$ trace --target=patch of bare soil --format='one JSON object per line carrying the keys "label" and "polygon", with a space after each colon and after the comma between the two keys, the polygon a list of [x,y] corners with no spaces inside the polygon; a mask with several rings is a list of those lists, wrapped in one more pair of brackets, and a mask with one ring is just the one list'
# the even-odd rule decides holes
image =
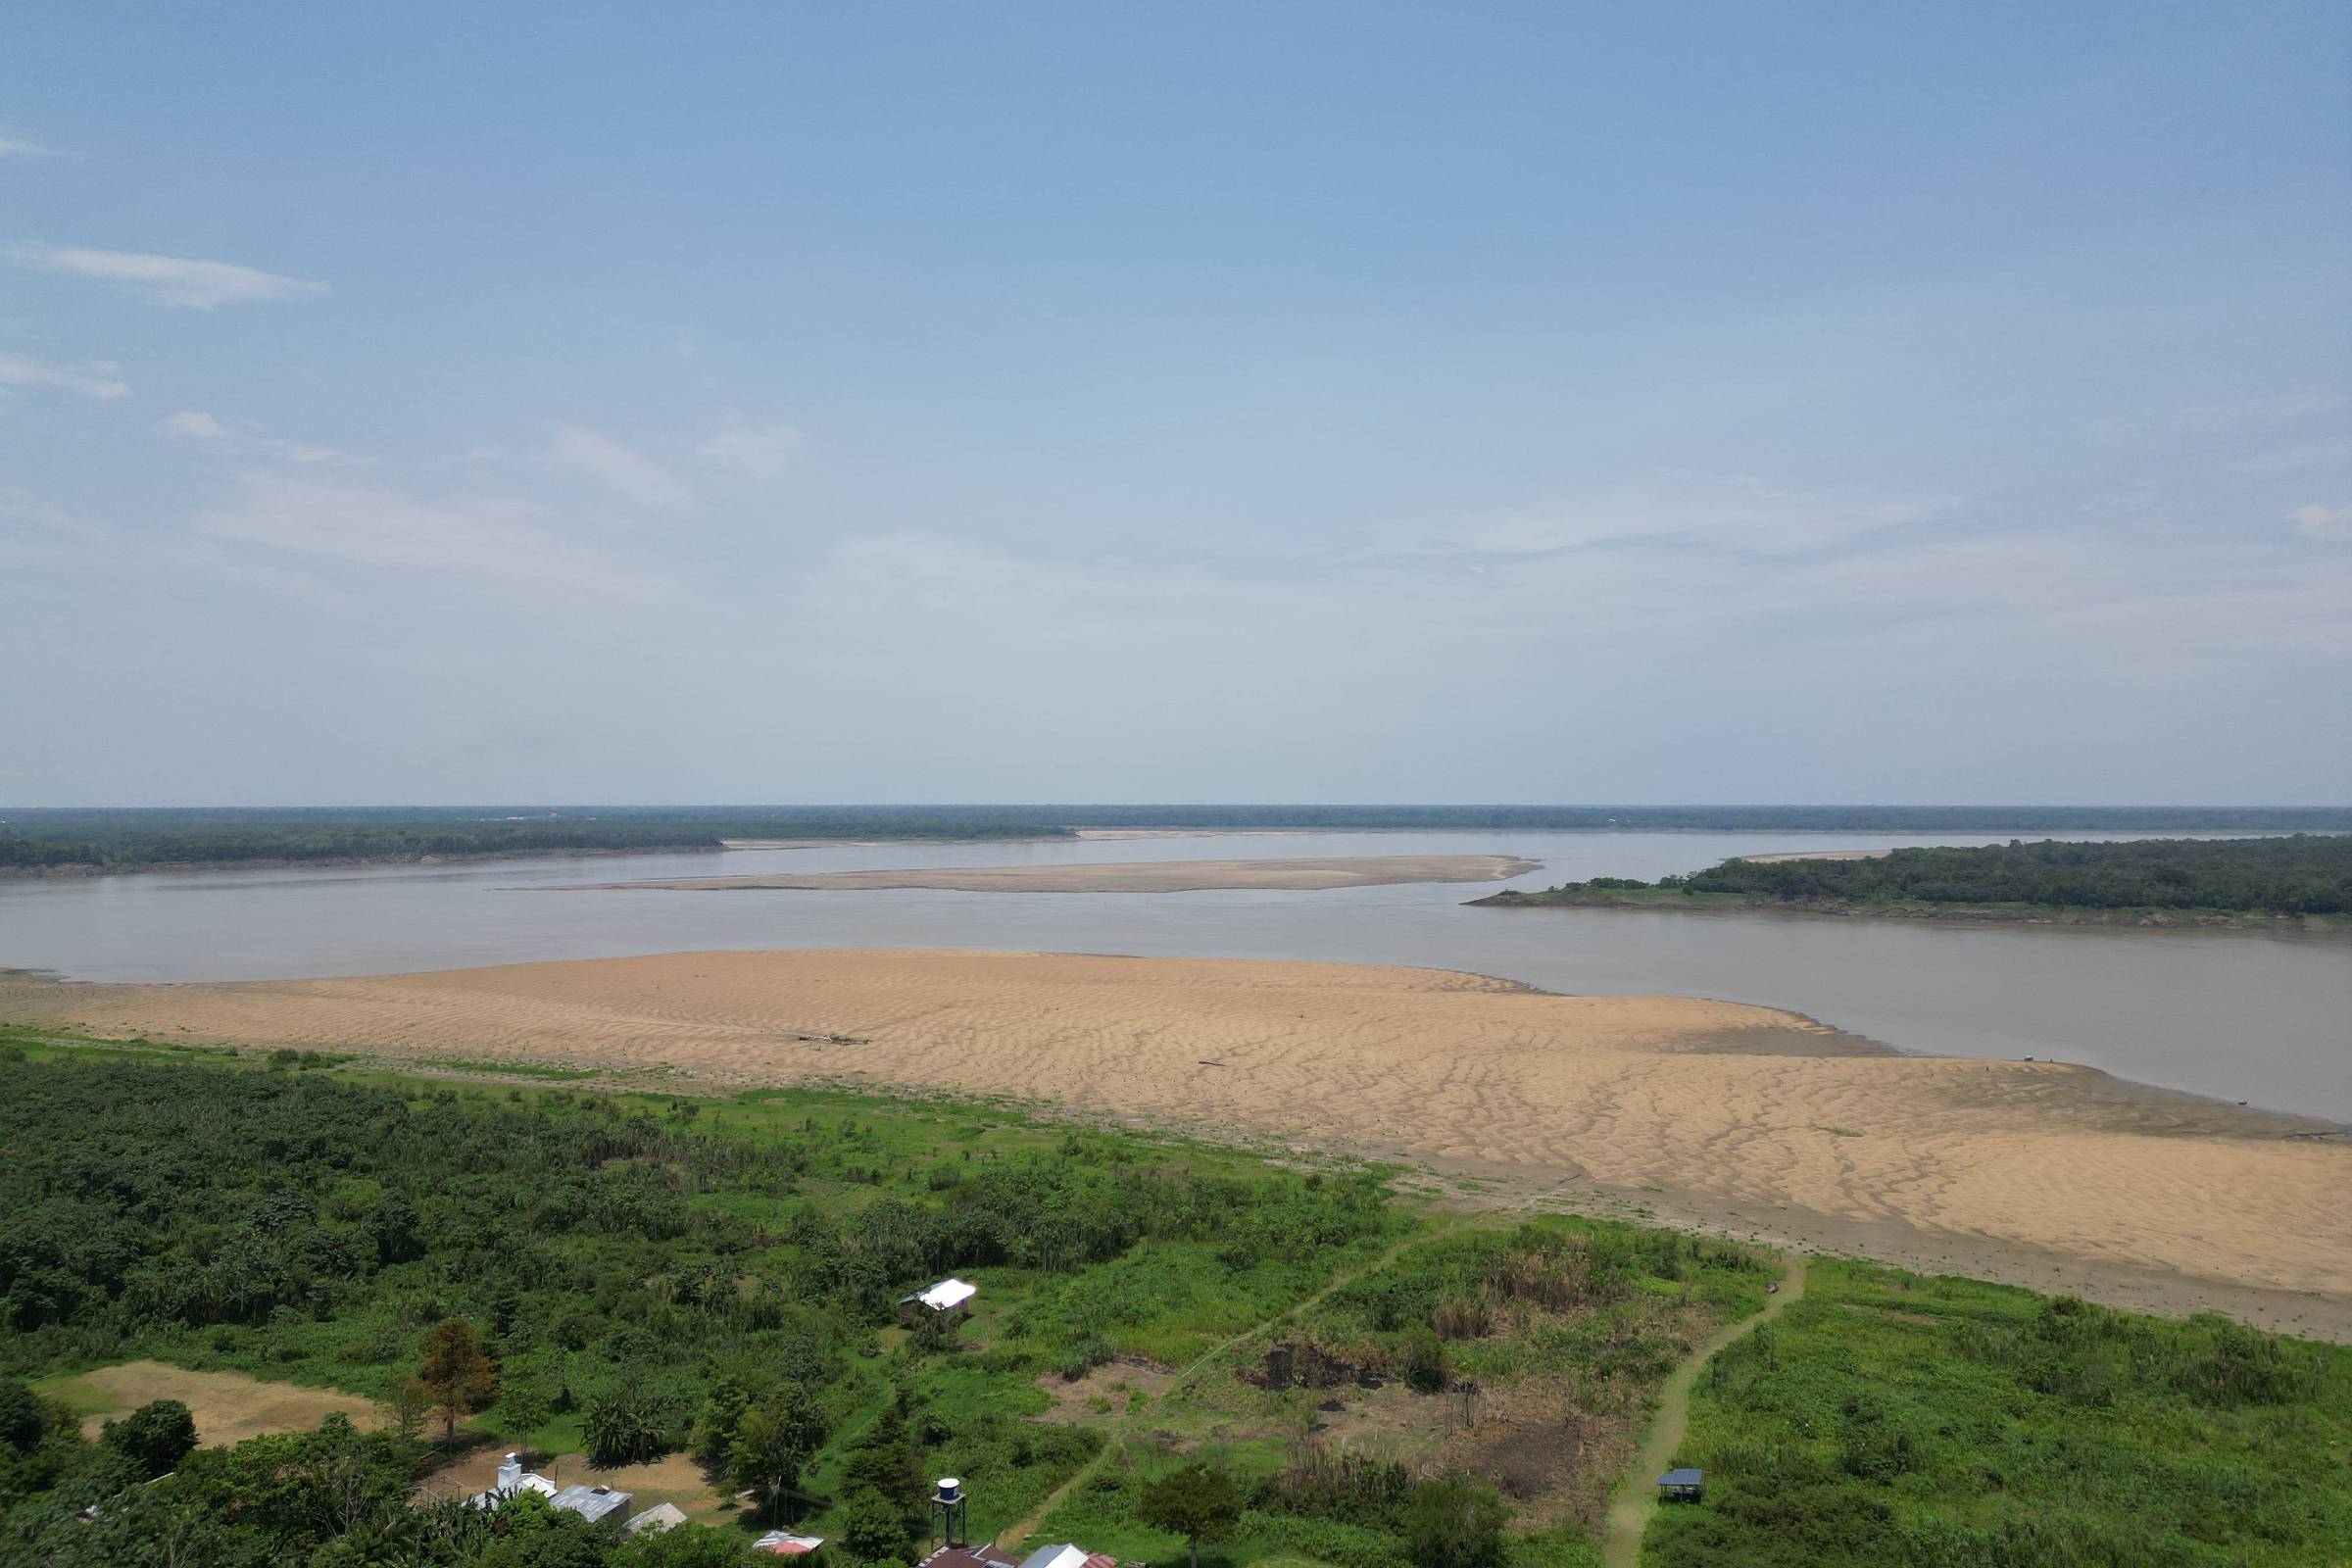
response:
{"label": "patch of bare soil", "polygon": [[[1402,1382],[1363,1376],[1361,1359],[1332,1354],[1312,1346],[1279,1345],[1271,1350],[1291,1367],[1306,1366],[1328,1379],[1352,1368],[1360,1375],[1351,1387],[1297,1375],[1297,1384],[1330,1391],[1318,1404],[1309,1436],[1327,1452],[1401,1465],[1418,1476],[1464,1472],[1490,1481],[1514,1504],[1519,1529],[1541,1529],[1568,1523],[1595,1530],[1606,1514],[1611,1491],[1633,1452],[1643,1392],[1629,1378],[1591,1379],[1556,1373],[1456,1380],[1444,1393],[1419,1394]],[[1557,1329],[1592,1315],[1581,1304],[1550,1309],[1524,1298],[1492,1303],[1483,1334],[1518,1336]],[[1668,1336],[1680,1355],[1700,1340],[1706,1325],[1699,1309],[1659,1301],[1641,1312],[1628,1331]],[[1242,1379],[1267,1387],[1265,1367],[1240,1369]]]}
{"label": "patch of bare soil", "polygon": [[[527,1455],[528,1467],[564,1487],[572,1484],[601,1485],[631,1494],[631,1514],[667,1501],[698,1521],[709,1522],[729,1516],[738,1504],[722,1490],[711,1486],[697,1463],[685,1453],[675,1453],[643,1463],[604,1468],[591,1465],[584,1454]],[[506,1446],[495,1442],[476,1445],[450,1460],[425,1479],[420,1490],[425,1495],[465,1497],[492,1488]]]}
{"label": "patch of bare soil", "polygon": [[382,1424],[368,1398],[331,1390],[264,1381],[239,1372],[194,1372],[148,1359],[93,1370],[48,1390],[79,1406],[96,1406],[81,1422],[85,1436],[95,1437],[109,1419],[157,1399],[175,1399],[189,1406],[201,1446],[230,1446],[261,1434],[314,1430],[328,1414],[340,1412],[364,1430]]}
{"label": "patch of bare soil", "polygon": [[1040,1375],[1034,1382],[1054,1400],[1053,1407],[1033,1418],[1042,1423],[1077,1425],[1099,1423],[1107,1416],[1125,1411],[1137,1394],[1156,1402],[1176,1381],[1176,1369],[1145,1357],[1127,1355],[1096,1367],[1080,1378],[1069,1381],[1051,1371]]}

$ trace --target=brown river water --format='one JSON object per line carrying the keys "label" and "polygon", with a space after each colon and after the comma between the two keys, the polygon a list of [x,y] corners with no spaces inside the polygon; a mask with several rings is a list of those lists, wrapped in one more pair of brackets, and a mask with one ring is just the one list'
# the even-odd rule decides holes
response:
{"label": "brown river water", "polygon": [[1041,844],[911,845],[537,859],[331,870],[192,872],[0,884],[0,964],[87,981],[156,981],[319,977],[706,949],[982,948],[1201,957],[1258,957],[1423,965],[1487,973],[1564,993],[1692,995],[1788,1008],[1904,1051],[1975,1056],[2056,1058],[2217,1098],[2352,1121],[2352,942],[2230,933],[1997,927],[1799,916],[1465,908],[1488,885],[1419,884],[1308,892],[965,893],[931,891],[552,891],[556,884],[786,871],[1361,855],[1508,855],[1544,862],[1507,885],[1532,889],[1603,873],[1645,877],[1699,868],[1734,854],[1993,841],[1989,838],[1816,833],[1398,833],[1225,835]]}

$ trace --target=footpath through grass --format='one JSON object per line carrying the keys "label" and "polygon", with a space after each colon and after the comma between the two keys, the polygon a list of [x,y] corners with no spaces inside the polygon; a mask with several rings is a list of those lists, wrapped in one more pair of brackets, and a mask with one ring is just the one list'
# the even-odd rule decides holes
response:
{"label": "footpath through grass", "polygon": [[2215,1316],[2162,1320],[1970,1280],[1923,1277],[1860,1261],[1815,1262],[1806,1298],[1718,1355],[1697,1380],[1679,1462],[1705,1467],[1705,1503],[1663,1508],[1648,1531],[1642,1560],[1653,1568],[2307,1568],[2352,1561],[2352,1349],[2266,1336]]}

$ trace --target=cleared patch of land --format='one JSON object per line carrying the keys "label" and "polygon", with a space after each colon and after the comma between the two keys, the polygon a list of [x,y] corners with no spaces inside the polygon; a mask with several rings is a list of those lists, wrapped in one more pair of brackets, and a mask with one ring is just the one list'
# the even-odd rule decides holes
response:
{"label": "cleared patch of land", "polygon": [[[566,1452],[554,1455],[531,1454],[527,1466],[561,1485],[600,1485],[631,1494],[631,1515],[668,1501],[696,1521],[711,1525],[733,1517],[740,1510],[738,1501],[724,1487],[714,1487],[691,1456],[679,1451],[646,1462],[609,1467],[594,1466],[583,1453]],[[421,1485],[426,1495],[466,1498],[494,1486],[506,1446],[494,1443],[475,1447],[429,1475]]]}
{"label": "cleared patch of land", "polygon": [[1540,861],[1497,856],[1417,856],[1043,864],[665,879],[573,885],[552,891],[649,889],[684,891],[924,889],[974,892],[1080,893],[1104,892],[1154,893],[1219,890],[1316,890],[1418,882],[1477,882],[1502,880],[1540,868]]}
{"label": "cleared patch of land", "polygon": [[2310,1334],[2352,1337],[2352,1149],[2319,1123],[2194,1100],[2062,1063],[1898,1056],[1788,1012],[1688,998],[1556,996],[1475,975],[1392,967],[969,953],[695,953],[339,980],[132,986],[0,980],[0,1020],[69,1024],[86,1032],[646,1069],[734,1086],[823,1080],[1023,1098],[1088,1113],[1416,1162],[1537,1200],[1637,1205],[1658,1216],[1942,1272],[1968,1272],[2166,1311],[2217,1307]]}
{"label": "cleared patch of land", "polygon": [[175,1399],[189,1406],[202,1446],[230,1446],[261,1434],[313,1430],[327,1414],[340,1411],[363,1430],[382,1424],[367,1397],[329,1390],[265,1381],[237,1372],[189,1370],[151,1360],[136,1360],[41,1383],[37,1388],[43,1395],[63,1400],[82,1416],[83,1435],[95,1438],[106,1422],[156,1399]]}

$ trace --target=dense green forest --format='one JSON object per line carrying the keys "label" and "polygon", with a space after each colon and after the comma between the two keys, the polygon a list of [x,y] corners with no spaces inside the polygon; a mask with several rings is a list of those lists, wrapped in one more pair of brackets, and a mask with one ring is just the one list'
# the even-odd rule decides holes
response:
{"label": "dense green forest", "polygon": [[941,805],[680,808],[582,807],[167,808],[0,808],[0,869],[106,868],[241,861],[374,859],[623,850],[710,849],[729,839],[958,839],[1065,837],[1078,827],[1117,828],[1526,831],[1542,830],[1959,832],[2352,830],[2352,808],[2212,808],[1427,806]]}
{"label": "dense green forest", "polygon": [[[1177,1563],[1195,1542],[1210,1568],[1588,1568],[1602,1508],[1659,1382],[1716,1325],[1756,1309],[1775,1265],[1748,1248],[1611,1221],[1428,1211],[1394,1198],[1377,1170],[1298,1167],[1201,1144],[1051,1126],[998,1107],[771,1089],[711,1102],[580,1087],[402,1079],[360,1057],[69,1041],[19,1031],[0,1054],[0,1568],[295,1563],[575,1568],[720,1568],[775,1520],[823,1536],[843,1568],[901,1566],[920,1555],[929,1477],[964,1477],[977,1540],[1015,1525],[1137,1562]],[[2352,1355],[2199,1319],[2182,1325],[1859,1265],[1817,1263],[1814,1294],[1704,1376],[1689,1447],[1722,1484],[1650,1534],[1653,1564],[1897,1563],[1912,1568],[2194,1568],[2327,1561],[2352,1544]],[[492,1512],[463,1507],[441,1467],[506,1446],[562,1457],[564,1471],[686,1456],[694,1525],[633,1541],[523,1499]],[[135,1359],[350,1392],[363,1418],[191,1448],[205,1412],[157,1399],[85,1433],[78,1374]],[[968,1321],[902,1323],[898,1298],[951,1270],[981,1285]]]}
{"label": "dense green forest", "polygon": [[2212,910],[2279,915],[2330,915],[2352,912],[2352,835],[2293,835],[2268,838],[2067,843],[2050,841],[1969,848],[1904,848],[1872,859],[1758,861],[1733,858],[1700,872],[1649,882],[1604,877],[1488,903],[1660,903],[1735,900],[1753,904],[2017,906],[2050,909]]}

